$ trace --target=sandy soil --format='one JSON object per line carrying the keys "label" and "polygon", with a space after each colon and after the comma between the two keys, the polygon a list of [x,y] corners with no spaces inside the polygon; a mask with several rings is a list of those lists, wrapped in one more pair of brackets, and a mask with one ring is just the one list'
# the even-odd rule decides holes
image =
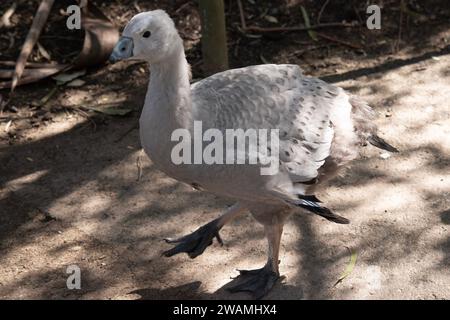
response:
{"label": "sandy soil", "polygon": [[[144,95],[147,72],[142,66],[123,63],[94,71],[85,87],[59,90],[57,100],[68,107],[87,100],[106,101],[123,99],[123,104],[135,109],[131,116],[122,118],[94,116],[95,125],[80,114],[61,110],[46,118],[45,112],[35,121],[27,121],[18,131],[21,121],[14,121],[9,135],[5,133],[6,122],[0,122],[0,165],[0,298],[99,299],[240,299],[248,298],[247,294],[229,294],[223,288],[236,273],[235,269],[259,268],[266,260],[266,245],[262,228],[249,215],[223,228],[224,247],[215,244],[193,261],[185,255],[161,259],[160,252],[168,248],[162,238],[186,234],[219,215],[232,201],[194,190],[171,179],[154,169],[151,162],[141,152],[136,125]],[[267,299],[450,299],[450,51],[448,45],[441,50],[427,48],[369,64],[334,63],[333,70],[309,72],[335,83],[368,100],[380,113],[378,120],[382,135],[402,151],[385,159],[378,149],[367,147],[362,156],[342,177],[333,181],[318,194],[328,206],[352,221],[349,226],[336,225],[319,218],[300,214],[292,216],[287,223],[283,237],[280,269],[286,279],[275,287]],[[81,268],[82,290],[68,290],[66,268],[75,263]],[[52,89],[49,81],[20,90],[27,97],[42,97]],[[349,248],[358,254],[356,266],[350,275],[335,287],[333,285],[347,266],[350,258]],[[287,57],[274,55],[269,58],[278,63]],[[21,110],[20,115],[26,118],[28,110]]]}

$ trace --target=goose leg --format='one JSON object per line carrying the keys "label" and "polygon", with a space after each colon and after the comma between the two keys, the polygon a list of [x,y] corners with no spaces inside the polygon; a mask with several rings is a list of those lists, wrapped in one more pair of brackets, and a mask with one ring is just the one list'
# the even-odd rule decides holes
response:
{"label": "goose leg", "polygon": [[283,229],[283,222],[277,222],[276,224],[270,225],[265,225],[265,232],[268,242],[268,260],[266,264],[263,268],[254,270],[237,270],[241,273],[237,278],[238,285],[226,289],[231,292],[248,292],[252,294],[255,299],[260,299],[266,295],[280,278],[279,269],[279,252],[281,237]]}
{"label": "goose leg", "polygon": [[246,209],[242,204],[238,203],[229,208],[223,215],[201,227],[192,233],[177,239],[172,239],[168,238],[164,240],[171,244],[176,244],[176,246],[162,253],[164,256],[169,257],[184,252],[188,254],[190,258],[194,258],[202,254],[207,247],[212,244],[213,238],[217,238],[218,242],[222,245],[223,243],[219,233],[220,230],[223,226],[244,213]]}

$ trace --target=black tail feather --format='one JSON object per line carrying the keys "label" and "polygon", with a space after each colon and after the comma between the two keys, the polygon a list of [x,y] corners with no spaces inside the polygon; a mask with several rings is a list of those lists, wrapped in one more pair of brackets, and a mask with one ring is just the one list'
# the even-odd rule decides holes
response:
{"label": "black tail feather", "polygon": [[391,152],[399,152],[399,150],[385,141],[385,140],[380,137],[376,135],[372,135],[368,138],[368,142],[374,146],[381,149]]}
{"label": "black tail feather", "polygon": [[341,224],[348,224],[351,222],[345,218],[334,213],[329,209],[320,205],[320,200],[313,195],[298,195],[299,201],[288,201],[290,203],[307,210],[313,213],[323,217],[330,221]]}
{"label": "black tail feather", "polygon": [[297,195],[299,199],[307,200],[310,201],[320,203],[322,203],[322,201],[318,199],[315,195],[299,195],[301,194]]}
{"label": "black tail feather", "polygon": [[301,207],[309,211],[325,218],[330,221],[340,224],[349,224],[350,222],[348,219],[338,215],[334,213],[329,209],[325,207],[313,207],[305,205],[299,205],[299,207]]}

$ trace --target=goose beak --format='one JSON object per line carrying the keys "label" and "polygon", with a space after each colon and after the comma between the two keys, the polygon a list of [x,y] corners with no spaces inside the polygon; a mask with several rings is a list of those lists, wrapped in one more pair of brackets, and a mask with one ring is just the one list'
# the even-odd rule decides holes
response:
{"label": "goose beak", "polygon": [[133,56],[133,52],[134,46],[133,39],[129,37],[121,37],[118,42],[114,48],[112,53],[110,56],[109,60],[112,64],[121,60],[127,59]]}

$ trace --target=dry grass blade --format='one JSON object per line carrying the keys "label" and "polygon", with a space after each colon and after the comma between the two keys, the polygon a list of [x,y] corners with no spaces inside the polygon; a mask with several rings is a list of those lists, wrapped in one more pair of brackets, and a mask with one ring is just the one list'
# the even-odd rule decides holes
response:
{"label": "dry grass blade", "polygon": [[247,27],[246,22],[245,15],[243,7],[241,0],[238,0],[237,2],[238,4],[240,16],[241,24],[241,28],[245,30]]}
{"label": "dry grass blade", "polygon": [[36,107],[40,107],[45,106],[56,93],[58,89],[58,88],[56,85],[51,91],[42,98],[36,103],[32,103],[33,106]]}
{"label": "dry grass blade", "polygon": [[260,53],[260,58],[263,63],[266,64],[270,64],[270,62],[261,54]]}
{"label": "dry grass blade", "polygon": [[127,108],[119,107],[114,104],[98,107],[94,106],[83,106],[85,109],[112,116],[123,116],[127,115],[133,111],[132,109]]}
{"label": "dry grass blade", "polygon": [[49,53],[43,46],[43,45],[38,42],[37,43],[37,44],[39,52],[47,61],[51,61],[51,57]]}
{"label": "dry grass blade", "polygon": [[308,29],[308,34],[311,38],[312,40],[317,41],[319,41],[318,40],[317,36],[315,32],[311,30],[311,26],[309,17],[307,12],[304,6],[300,6],[302,14],[305,24],[305,25]]}
{"label": "dry grass blade", "polygon": [[37,12],[33,20],[33,22],[29,32],[23,45],[21,52],[17,61],[12,81],[11,88],[11,92],[13,92],[20,80],[25,68],[26,62],[28,58],[32,51],[47,20],[51,9],[54,3],[54,0],[42,0]]}
{"label": "dry grass blade", "polygon": [[320,24],[322,15],[324,13],[325,9],[329,3],[330,1],[331,0],[326,0],[324,4],[322,6],[319,12],[317,20],[317,23]]}
{"label": "dry grass blade", "polygon": [[246,27],[243,31],[248,31],[264,33],[268,33],[273,32],[273,33],[282,32],[293,32],[313,30],[319,29],[330,28],[346,28],[357,27],[359,24],[351,23],[332,22],[330,23],[323,23],[319,25],[312,25],[309,27],[300,26],[288,27],[268,27],[250,26]]}
{"label": "dry grass blade", "polygon": [[136,161],[137,171],[137,180],[135,181],[140,181],[140,180],[142,176],[142,169],[141,156],[143,156],[144,152],[142,148],[138,154]]}
{"label": "dry grass blade", "polygon": [[362,47],[356,44],[350,43],[346,41],[338,39],[334,37],[329,36],[325,34],[316,32],[316,35],[324,39],[337,43],[342,45],[347,46],[354,49],[360,50],[364,49]]}
{"label": "dry grass blade", "polygon": [[357,255],[356,251],[351,249],[347,247],[351,255],[350,260],[346,268],[339,278],[335,283],[333,286],[334,287],[338,285],[341,282],[347,277],[350,275],[354,268],[356,264],[357,259]]}

